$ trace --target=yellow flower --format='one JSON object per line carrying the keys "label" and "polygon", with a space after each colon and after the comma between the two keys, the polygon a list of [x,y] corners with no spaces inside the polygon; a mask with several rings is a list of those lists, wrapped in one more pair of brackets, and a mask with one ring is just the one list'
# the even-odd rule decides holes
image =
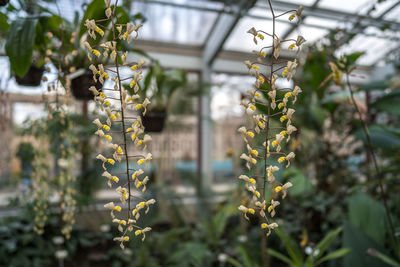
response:
{"label": "yellow flower", "polygon": [[116,164],[114,163],[116,162],[112,159],[109,159],[106,161],[112,165]]}
{"label": "yellow flower", "polygon": [[258,65],[253,65],[252,67],[253,69],[258,71],[260,69]]}
{"label": "yellow flower", "polygon": [[96,25],[95,31],[101,35],[102,36],[104,36],[104,31],[97,26]]}
{"label": "yellow flower", "polygon": [[108,135],[103,136],[109,141],[112,141],[112,136]]}
{"label": "yellow flower", "polygon": [[110,101],[106,100],[103,102],[106,106],[110,106],[111,105]]}
{"label": "yellow flower", "polygon": [[136,83],[136,81],[132,80],[130,83],[130,88],[132,88]]}
{"label": "yellow flower", "polygon": [[107,131],[111,130],[109,129],[111,128],[107,125],[103,125],[103,129]]}
{"label": "yellow flower", "polygon": [[288,49],[291,50],[293,50],[296,44],[294,43],[290,45],[289,45]]}
{"label": "yellow flower", "polygon": [[289,98],[292,94],[291,92],[287,92],[284,96],[285,98]]}
{"label": "yellow flower", "polygon": [[289,21],[292,21],[296,16],[296,14],[291,14],[289,17]]}
{"label": "yellow flower", "polygon": [[280,117],[280,121],[283,122],[288,118],[286,117],[288,116],[284,115]]}
{"label": "yellow flower", "polygon": [[92,51],[95,56],[99,57],[101,55],[99,51],[95,49],[92,50]]}
{"label": "yellow flower", "polygon": [[133,67],[132,65],[130,69],[133,71],[137,69],[138,67],[138,65],[133,65]]}
{"label": "yellow flower", "polygon": [[262,40],[264,39],[264,36],[260,33],[258,33],[257,36],[259,38]]}
{"label": "yellow flower", "polygon": [[285,161],[285,157],[279,157],[278,160],[279,163],[283,163],[281,162]]}

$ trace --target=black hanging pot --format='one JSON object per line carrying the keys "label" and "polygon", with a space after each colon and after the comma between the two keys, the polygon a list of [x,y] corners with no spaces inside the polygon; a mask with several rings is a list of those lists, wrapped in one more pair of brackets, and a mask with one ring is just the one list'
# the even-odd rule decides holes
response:
{"label": "black hanging pot", "polygon": [[42,78],[45,68],[43,67],[38,67],[34,65],[31,65],[27,73],[22,77],[15,75],[16,82],[20,85],[25,86],[39,86],[41,82]]}
{"label": "black hanging pot", "polygon": [[165,123],[167,116],[167,112],[163,111],[147,111],[147,112],[144,117],[141,113],[141,115],[142,123],[145,129],[145,132],[160,132],[164,129]]}
{"label": "black hanging pot", "polygon": [[98,91],[101,91],[102,85],[100,82],[95,82],[93,79],[93,75],[91,71],[90,70],[86,70],[84,71],[78,71],[75,73],[71,75],[71,90],[74,97],[79,100],[86,101],[93,100],[94,96],[92,92],[88,90],[91,86],[95,86]]}
{"label": "black hanging pot", "polygon": [[0,0],[0,6],[4,6],[8,4],[9,2],[9,0]]}

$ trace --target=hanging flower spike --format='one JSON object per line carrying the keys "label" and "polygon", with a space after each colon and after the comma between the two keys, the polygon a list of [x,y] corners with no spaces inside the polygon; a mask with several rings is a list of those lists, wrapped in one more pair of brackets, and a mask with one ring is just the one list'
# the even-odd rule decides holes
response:
{"label": "hanging flower spike", "polygon": [[287,189],[293,186],[292,183],[288,182],[284,184],[285,185],[275,187],[274,191],[277,193],[281,191],[283,192],[282,199],[284,199],[286,197],[287,193]]}
{"label": "hanging flower spike", "polygon": [[[268,236],[273,228],[279,227],[277,223],[270,223],[267,217],[274,217],[280,202],[269,198],[271,192],[276,195],[278,191],[283,191],[283,197],[286,197],[286,191],[292,184],[281,185],[276,182],[274,174],[282,168],[275,162],[275,158],[270,155],[278,155],[277,162],[282,163],[286,161],[286,167],[290,166],[291,159],[296,155],[292,152],[284,153],[282,143],[284,139],[288,142],[292,133],[298,129],[291,125],[295,111],[290,105],[295,103],[301,90],[295,83],[294,88],[278,88],[277,82],[279,77],[276,71],[283,69],[282,76],[289,81],[294,77],[298,63],[296,58],[290,61],[279,59],[283,43],[292,41],[289,49],[297,48],[296,55],[300,50],[301,45],[306,41],[302,36],[298,36],[297,40],[289,39],[280,39],[276,34],[276,18],[290,12],[295,13],[291,16],[290,20],[300,16],[303,8],[299,7],[297,11],[284,12],[276,16],[272,15],[272,34],[252,28],[248,31],[253,37],[254,43],[265,38],[257,34],[261,32],[271,38],[268,43],[273,44],[252,52],[258,56],[255,62],[248,60],[244,61],[250,75],[255,77],[252,89],[247,90],[248,98],[242,98],[240,105],[244,107],[245,113],[249,115],[250,121],[247,125],[251,125],[249,130],[243,126],[238,129],[246,143],[247,153],[241,154],[240,158],[246,160],[245,164],[248,169],[254,167],[263,173],[257,173],[257,181],[244,174],[238,176],[239,180],[245,181],[246,191],[252,193],[248,201],[243,201],[247,206],[241,205],[237,208],[247,217],[248,213],[254,214],[255,210],[247,207],[255,205],[263,221],[261,227],[268,230]],[[277,116],[286,126],[275,127],[271,117]],[[268,0],[271,14],[275,14],[270,0]],[[271,48],[272,52],[268,55],[262,50]],[[266,107],[256,110],[256,103]],[[269,67],[260,71],[261,65]],[[255,138],[254,134],[260,134],[259,138]],[[251,138],[246,135],[250,132]],[[287,62],[282,68],[283,62]],[[263,59],[268,56],[268,60]]]}
{"label": "hanging flower spike", "polygon": [[243,212],[244,216],[247,219],[245,220],[249,220],[248,215],[247,217],[247,213],[254,214],[255,214],[255,210],[251,208],[248,208],[242,205],[241,204],[238,208],[239,211]]}
{"label": "hanging flower spike", "polygon": [[119,212],[121,211],[121,207],[117,205],[114,204],[114,202],[110,202],[104,205],[105,208],[110,210],[111,212],[111,217],[114,218],[115,218],[115,216],[113,212],[115,211]]}
{"label": "hanging flower spike", "polygon": [[151,231],[151,228],[149,227],[147,227],[141,230],[137,230],[135,231],[135,235],[138,236],[142,234],[143,236],[142,241],[146,240],[145,239],[145,233]]}

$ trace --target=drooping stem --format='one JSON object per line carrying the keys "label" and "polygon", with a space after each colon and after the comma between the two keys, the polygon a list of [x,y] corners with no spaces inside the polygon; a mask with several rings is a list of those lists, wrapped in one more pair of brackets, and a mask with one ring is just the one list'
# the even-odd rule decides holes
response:
{"label": "drooping stem", "polygon": [[[126,132],[125,117],[123,105],[123,101],[122,86],[120,76],[118,60],[118,56],[115,59],[116,74],[116,78],[118,81],[118,89],[120,93],[120,98],[119,98],[121,109],[121,117],[122,133],[124,142],[123,143],[125,153],[124,153],[126,164],[126,175],[128,186],[128,201],[127,199],[128,205],[128,220],[130,219],[131,211],[131,206],[130,208],[131,202],[131,182],[129,178],[129,157],[127,147],[127,141]],[[118,0],[116,0],[113,11],[111,15],[112,29],[113,37],[113,41],[117,42],[117,39],[115,33],[115,26],[114,17],[117,5],[118,5]]]}
{"label": "drooping stem", "polygon": [[362,125],[362,128],[366,137],[367,144],[367,148],[370,155],[372,157],[373,163],[377,177],[378,183],[386,214],[390,228],[392,237],[394,241],[397,248],[398,248],[398,243],[395,232],[394,226],[391,218],[390,213],[389,207],[387,201],[387,196],[383,186],[383,179],[382,174],[377,163],[376,156],[374,149],[372,145],[371,139],[367,124],[362,117],[360,110],[355,100],[354,95],[351,84],[349,78],[349,72],[350,71],[346,70],[346,81],[348,89],[349,90],[352,102],[357,112]]}
{"label": "drooping stem", "polygon": [[[270,0],[268,0],[269,7],[272,15],[273,29],[272,40],[272,44],[271,59],[269,80],[270,90],[272,89],[273,66],[274,64],[274,54],[275,48],[274,44],[275,36],[275,16],[273,8]],[[267,179],[267,163],[268,149],[266,149],[264,155],[264,168],[263,193],[262,191],[264,200],[265,199],[265,195]],[[266,122],[266,138],[265,142],[267,147],[268,145],[269,132],[270,118],[271,102],[272,101],[268,100],[268,111]]]}

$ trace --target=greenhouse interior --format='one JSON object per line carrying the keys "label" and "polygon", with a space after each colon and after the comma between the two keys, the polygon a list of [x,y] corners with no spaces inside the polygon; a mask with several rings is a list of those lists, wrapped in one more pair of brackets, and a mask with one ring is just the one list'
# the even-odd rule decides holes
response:
{"label": "greenhouse interior", "polygon": [[0,0],[0,266],[146,266],[323,267],[400,267],[400,0],[47,0]]}

